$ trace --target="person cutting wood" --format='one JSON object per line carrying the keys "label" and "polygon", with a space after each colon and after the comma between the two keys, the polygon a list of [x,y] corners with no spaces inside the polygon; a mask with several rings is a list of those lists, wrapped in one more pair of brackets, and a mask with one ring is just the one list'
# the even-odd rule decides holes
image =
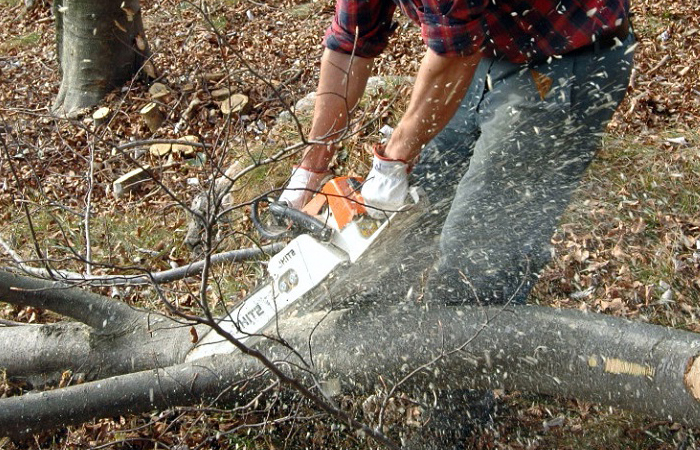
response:
{"label": "person cutting wood", "polygon": [[[363,93],[375,57],[384,51],[395,26],[393,16],[397,7],[418,25],[427,49],[416,77],[408,108],[385,146],[376,147],[372,166],[361,191],[370,215],[380,218],[400,208],[405,202],[410,181],[423,187],[436,211],[445,217],[438,239],[436,258],[424,284],[422,302],[492,304],[524,303],[539,274],[551,257],[550,240],[576,186],[601,143],[602,134],[626,92],[632,67],[634,36],[629,32],[629,0],[337,0],[334,20],[325,33],[323,57],[310,138],[317,143],[307,147],[279,200],[301,209],[324,180],[337,142],[346,130],[353,110]],[[475,426],[489,422],[494,403],[492,392],[465,390],[459,382],[426,395],[430,413],[425,427],[407,442],[407,448],[462,448]],[[433,236],[407,230],[405,239],[396,247],[421,248],[434,241]],[[407,267],[408,277],[422,278]]]}
{"label": "person cutting wood", "polygon": [[629,30],[629,0],[337,0],[334,18],[326,33],[310,139],[316,143],[306,149],[279,200],[301,209],[325,179],[337,139],[347,130],[351,112],[363,94],[375,57],[384,51],[396,26],[392,19],[397,8],[419,26],[427,49],[415,79],[409,105],[386,145],[375,148],[373,164],[361,191],[370,215],[381,218],[405,203],[410,179],[452,199],[440,238],[440,256],[429,282],[430,292],[445,301],[492,303],[524,300],[537,275],[549,259],[549,241],[574,188],[601,143],[601,136],[627,89],[632,63],[634,38]]}

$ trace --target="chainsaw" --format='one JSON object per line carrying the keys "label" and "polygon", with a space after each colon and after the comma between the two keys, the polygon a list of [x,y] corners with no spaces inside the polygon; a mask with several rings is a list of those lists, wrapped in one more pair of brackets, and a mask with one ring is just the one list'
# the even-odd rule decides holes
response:
{"label": "chainsaw", "polygon": [[[343,264],[354,264],[377,239],[382,232],[398,214],[418,204],[421,196],[416,188],[409,189],[411,201],[399,211],[388,213],[384,219],[373,219],[368,215],[359,191],[362,179],[350,177],[338,177],[327,182],[320,191],[300,210],[290,208],[284,203],[268,201],[268,214],[278,222],[273,226],[262,224],[259,201],[254,202],[251,211],[251,220],[263,237],[270,240],[291,239],[287,245],[270,259],[267,266],[268,277],[264,283],[250,294],[236,307],[219,320],[218,325],[233,337],[242,342],[260,334],[277,316],[326,279],[332,271]],[[235,348],[228,340],[212,330],[200,338],[196,346],[187,357],[189,361],[216,354],[225,354],[233,352]]]}

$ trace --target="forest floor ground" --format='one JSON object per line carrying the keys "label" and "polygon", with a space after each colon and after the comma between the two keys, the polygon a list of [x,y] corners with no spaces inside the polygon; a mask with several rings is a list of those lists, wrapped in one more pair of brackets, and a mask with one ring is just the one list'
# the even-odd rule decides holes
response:
{"label": "forest floor ground", "polygon": [[[0,235],[28,259],[35,259],[33,240],[52,249],[54,259],[65,258],[65,269],[80,270],[81,262],[60,248],[68,242],[80,253],[85,249],[83,215],[59,215],[67,210],[84,211],[88,194],[93,219],[91,253],[109,269],[137,264],[159,271],[192,259],[183,241],[187,219],[175,200],[187,203],[217,174],[216,170],[240,158],[299,141],[294,126],[274,127],[284,109],[315,89],[322,46],[320,37],[333,15],[333,1],[268,1],[218,0],[202,4],[143,1],[143,16],[159,79],[171,92],[162,101],[167,113],[165,124],[153,134],[143,123],[138,113],[149,101],[148,85],[140,80],[109,95],[102,104],[114,112],[108,125],[93,127],[90,111],[76,120],[55,120],[49,111],[60,84],[51,8],[45,1],[26,12],[23,2],[0,0],[0,133],[8,148],[0,159]],[[700,25],[699,1],[634,1],[632,21],[638,40],[631,89],[609,128],[604,145],[554,237],[554,257],[531,296],[531,303],[598,312],[700,332]],[[257,425],[265,418],[254,414],[243,418],[224,413],[170,412],[97,421],[25,444],[37,448],[244,448],[366,448],[363,440],[348,434],[303,405],[294,420]],[[685,449],[700,446],[700,432],[672,422],[654,422],[640,416],[570,399],[560,399],[519,392],[499,392],[499,410],[494,428],[474,437],[471,449]],[[399,81],[382,87],[362,103],[363,118],[336,164],[337,173],[366,173],[372,143],[380,140],[378,129],[384,124],[395,125],[408,92],[408,85]],[[376,62],[376,73],[385,76],[413,76],[424,53],[418,30],[402,21],[389,49]],[[156,138],[180,138],[193,134],[215,150],[190,157],[174,153],[161,157],[146,151],[114,152],[119,145]],[[238,201],[282,185],[292,160],[256,171],[235,194]],[[126,197],[114,198],[110,190],[114,179],[135,168],[134,161],[159,168],[159,183],[148,182]],[[246,293],[260,275],[259,266],[244,264],[221,269],[222,292]],[[236,118],[224,114],[213,92],[223,88],[248,96],[250,107]],[[0,317],[21,322],[56,320],[44,311],[0,305]],[[232,232],[225,248],[245,245],[250,224],[242,214],[228,226]],[[155,301],[151,291],[128,290],[108,293],[140,305]],[[191,307],[192,287],[183,282],[169,291],[183,308]],[[347,406],[358,409],[363,399],[347,398]],[[0,442],[0,449],[14,448],[14,444]],[[24,207],[35,222],[29,227]],[[11,163],[18,171],[17,179],[11,173]],[[305,127],[309,116],[299,113]]]}

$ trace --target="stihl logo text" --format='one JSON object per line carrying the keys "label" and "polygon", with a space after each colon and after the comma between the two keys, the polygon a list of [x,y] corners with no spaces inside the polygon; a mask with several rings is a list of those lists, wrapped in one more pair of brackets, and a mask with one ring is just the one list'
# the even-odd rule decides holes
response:
{"label": "stihl logo text", "polygon": [[296,253],[294,249],[292,249],[280,258],[279,266],[280,268],[287,264],[295,255],[296,257]]}
{"label": "stihl logo text", "polygon": [[258,318],[264,316],[264,311],[261,305],[256,305],[252,310],[248,312],[244,315],[240,316],[238,323],[239,327],[243,328],[248,326],[252,324]]}

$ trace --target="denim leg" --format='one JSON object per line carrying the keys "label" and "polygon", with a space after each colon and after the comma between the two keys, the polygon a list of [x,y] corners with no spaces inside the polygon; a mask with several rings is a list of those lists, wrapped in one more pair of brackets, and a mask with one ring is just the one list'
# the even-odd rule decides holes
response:
{"label": "denim leg", "polygon": [[621,47],[562,57],[530,67],[495,61],[489,71],[489,90],[476,110],[481,134],[476,143],[469,167],[459,184],[441,234],[439,246],[440,256],[435,271],[430,277],[426,291],[433,301],[452,303],[456,302],[483,303],[524,302],[539,273],[550,258],[549,242],[560,217],[581,177],[600,144],[604,130],[627,88],[633,53],[627,51],[634,39],[630,37]]}

